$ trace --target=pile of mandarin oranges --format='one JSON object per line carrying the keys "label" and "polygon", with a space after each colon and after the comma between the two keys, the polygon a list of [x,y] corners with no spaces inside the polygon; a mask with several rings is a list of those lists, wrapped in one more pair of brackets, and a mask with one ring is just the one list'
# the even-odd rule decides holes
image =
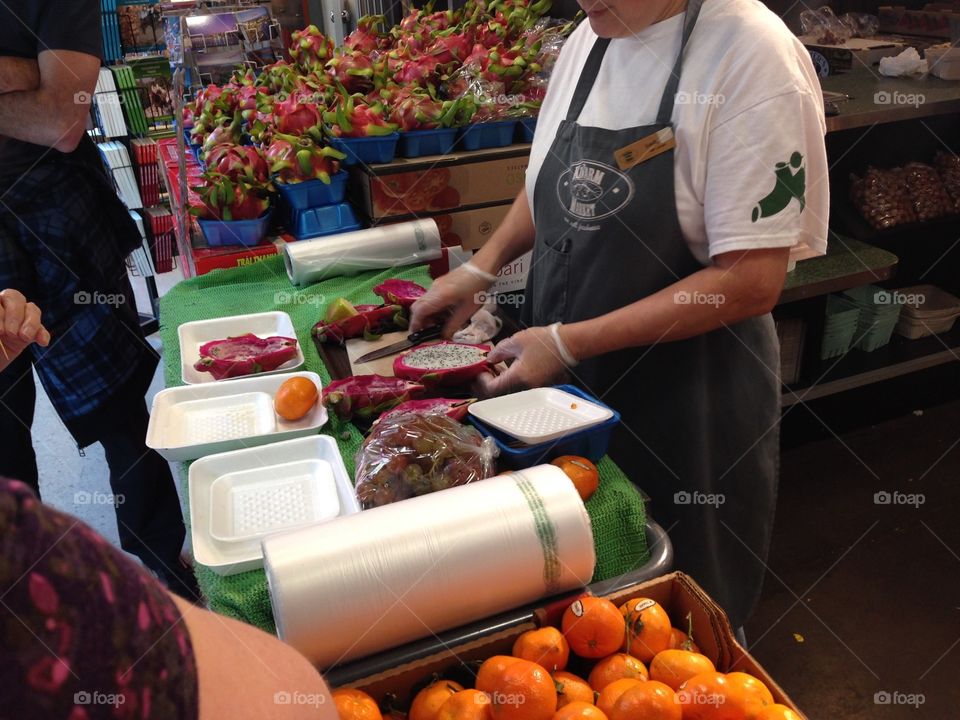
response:
{"label": "pile of mandarin oranges", "polygon": [[[453,680],[436,679],[415,695],[405,720],[801,720],[799,715],[786,706],[775,703],[771,692],[759,679],[742,672],[719,673],[710,659],[700,653],[692,638],[672,624],[664,608],[652,599],[635,598],[618,607],[607,599],[586,596],[575,601],[564,611],[560,629],[550,626],[525,632],[516,639],[510,655],[498,655],[485,660],[477,671],[473,688],[466,688]],[[385,720],[374,699],[358,689],[339,689],[333,695],[341,720]],[[578,675],[566,670],[571,661],[583,671]],[[401,720],[404,714],[391,711],[387,720]]]}

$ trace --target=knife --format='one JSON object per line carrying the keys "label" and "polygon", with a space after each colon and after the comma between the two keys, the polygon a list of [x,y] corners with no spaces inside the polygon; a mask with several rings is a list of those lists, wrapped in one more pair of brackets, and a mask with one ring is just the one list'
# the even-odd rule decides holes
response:
{"label": "knife", "polygon": [[439,325],[435,325],[413,333],[404,340],[370,352],[358,358],[355,362],[357,364],[362,364],[395,354],[426,341],[441,338],[443,326]]}

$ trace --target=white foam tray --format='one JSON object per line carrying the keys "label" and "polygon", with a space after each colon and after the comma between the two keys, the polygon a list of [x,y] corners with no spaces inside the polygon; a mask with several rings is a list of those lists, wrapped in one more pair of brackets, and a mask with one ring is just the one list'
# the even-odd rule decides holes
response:
{"label": "white foam tray", "polygon": [[536,388],[470,404],[469,411],[472,415],[488,425],[498,429],[527,444],[537,444],[554,440],[580,431],[609,419],[614,414],[611,410],[556,388]]}
{"label": "white foam tray", "polygon": [[304,371],[279,375],[259,375],[227,382],[179,387],[160,391],[154,398],[145,443],[171,462],[187,461],[213,454],[236,450],[314,434],[328,421],[327,411],[319,401],[305,417],[295,421],[287,421],[276,415],[273,409],[273,398],[282,383],[293,377],[306,377],[315,383],[319,394],[322,387],[320,378],[316,373]]}
{"label": "white foam tray", "polygon": [[[286,312],[270,312],[235,316],[185,323],[179,326],[178,333],[181,357],[181,375],[183,383],[191,385],[233,381],[240,378],[228,378],[218,381],[210,373],[197,371],[193,366],[200,358],[199,347],[208,342],[251,333],[262,338],[277,336],[296,338],[296,334],[291,317]],[[265,375],[289,372],[302,366],[305,360],[303,352],[298,341],[296,356],[276,369],[258,374]]]}
{"label": "white foam tray", "polygon": [[269,477],[275,480],[290,474],[290,466],[305,461],[323,461],[328,464],[333,475],[339,506],[338,516],[358,513],[360,509],[336,443],[332,437],[325,435],[315,436],[280,442],[263,447],[253,448],[208,456],[192,464],[189,469],[188,486],[193,553],[197,562],[210,568],[219,575],[230,575],[263,567],[263,556],[260,537],[232,542],[217,541],[210,533],[212,518],[229,511],[221,505],[214,505],[212,488],[215,483],[234,474],[258,471],[261,478]]}

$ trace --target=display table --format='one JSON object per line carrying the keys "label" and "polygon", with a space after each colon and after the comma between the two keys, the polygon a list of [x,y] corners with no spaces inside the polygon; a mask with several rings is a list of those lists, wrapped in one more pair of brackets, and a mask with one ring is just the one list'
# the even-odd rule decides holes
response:
{"label": "display table", "polygon": [[[331,378],[319,357],[310,336],[310,329],[323,314],[328,303],[343,296],[354,303],[375,303],[380,301],[372,292],[373,287],[389,277],[399,277],[426,285],[430,283],[426,267],[420,266],[364,274],[348,278],[336,278],[304,288],[290,285],[280,257],[272,257],[250,266],[217,271],[180,283],[162,298],[160,318],[166,387],[181,386],[181,364],[177,331],[179,325],[186,322],[257,312],[282,311],[290,314],[306,359],[306,369],[319,373],[325,385]],[[634,486],[608,457],[599,462],[600,490],[585,504],[592,520],[597,559],[594,581],[606,580],[638,568],[650,557],[645,536],[646,515],[642,498]],[[262,570],[221,577],[205,566],[196,565],[196,572],[201,589],[213,610],[273,632],[274,628],[265,574]],[[363,440],[362,434],[350,423],[344,423],[333,417],[323,431],[336,438],[349,474],[353,476],[355,455]],[[186,485],[188,464],[180,467],[181,482]]]}

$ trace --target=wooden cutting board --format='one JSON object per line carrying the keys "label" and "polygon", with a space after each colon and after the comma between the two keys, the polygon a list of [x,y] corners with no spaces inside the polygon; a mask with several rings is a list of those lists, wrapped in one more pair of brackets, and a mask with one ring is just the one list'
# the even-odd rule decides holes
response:
{"label": "wooden cutting board", "polygon": [[407,331],[386,333],[375,341],[368,341],[361,338],[353,339],[346,341],[346,350],[350,365],[350,375],[375,374],[386,376],[393,376],[393,365],[396,355],[391,355],[368,363],[358,364],[355,360],[367,353],[404,340],[409,335]]}

